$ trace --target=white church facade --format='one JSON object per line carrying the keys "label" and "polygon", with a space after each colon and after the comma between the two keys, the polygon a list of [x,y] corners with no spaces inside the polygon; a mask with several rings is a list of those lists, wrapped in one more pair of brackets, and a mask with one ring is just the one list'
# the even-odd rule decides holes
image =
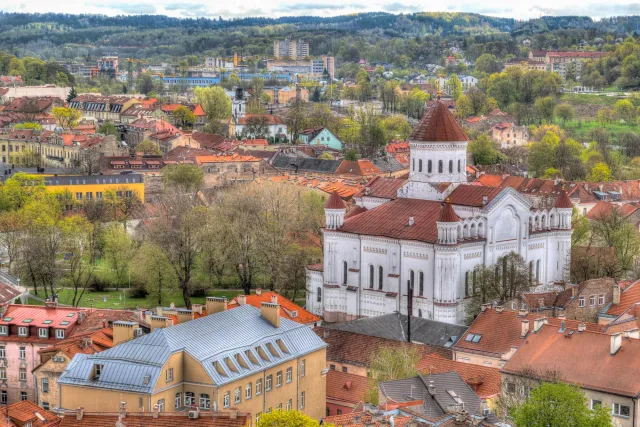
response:
{"label": "white church facade", "polygon": [[544,210],[533,209],[529,200],[512,188],[499,189],[466,184],[466,153],[468,138],[444,104],[438,102],[429,109],[410,137],[411,159],[408,179],[374,177],[354,199],[357,206],[347,213],[346,206],[337,193],[332,194],[325,206],[326,224],[324,231],[324,264],[307,267],[307,309],[330,322],[344,321],[396,312],[407,314],[409,306],[409,282],[413,287],[412,315],[449,323],[463,323],[465,316],[465,299],[472,295],[473,270],[479,263],[488,266],[495,264],[498,258],[511,252],[519,253],[529,265],[536,283],[547,285],[564,279],[570,258],[572,204],[563,190],[552,207]]}

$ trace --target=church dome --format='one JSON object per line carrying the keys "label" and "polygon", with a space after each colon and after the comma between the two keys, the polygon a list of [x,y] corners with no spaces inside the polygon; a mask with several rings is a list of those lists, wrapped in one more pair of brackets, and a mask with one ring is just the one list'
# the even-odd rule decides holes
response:
{"label": "church dome", "polygon": [[430,142],[445,142],[468,141],[467,136],[454,116],[443,102],[438,101],[427,110],[417,126],[413,130],[408,140]]}

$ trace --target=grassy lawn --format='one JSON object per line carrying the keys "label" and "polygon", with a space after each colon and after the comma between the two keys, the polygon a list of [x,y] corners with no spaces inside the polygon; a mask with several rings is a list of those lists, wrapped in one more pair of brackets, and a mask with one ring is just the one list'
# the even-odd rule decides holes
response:
{"label": "grassy lawn", "polygon": [[[589,142],[588,133],[592,130],[602,126],[596,121],[571,121],[564,124],[560,121],[556,121],[563,128],[570,132],[571,136],[575,139],[581,142]],[[608,124],[605,129],[609,132],[612,138],[616,139],[618,134],[629,132],[636,132],[640,129],[636,126],[618,124]]]}
{"label": "grassy lawn", "polygon": [[[133,309],[137,307],[144,308],[153,308],[157,306],[157,301],[150,297],[144,298],[129,298],[127,290],[124,290],[124,301],[120,298],[123,294],[122,290],[120,291],[111,291],[99,292],[87,291],[83,296],[80,305],[84,307],[89,307],[115,309],[120,309],[124,308]],[[171,302],[174,302],[176,307],[184,307],[184,303],[182,295],[179,291],[163,299],[163,305],[168,307]],[[241,293],[241,291],[225,290],[214,290],[208,292],[206,296],[226,297],[230,299]],[[63,289],[59,294],[59,304],[71,304],[73,293],[73,289]],[[205,297],[191,297],[192,303],[205,303]],[[42,305],[43,303],[31,298],[27,303],[36,305]]]}
{"label": "grassy lawn", "polygon": [[618,100],[618,97],[614,96],[598,95],[583,94],[569,93],[562,93],[559,98],[559,102],[566,102],[572,105],[589,105],[608,106],[613,107]]}

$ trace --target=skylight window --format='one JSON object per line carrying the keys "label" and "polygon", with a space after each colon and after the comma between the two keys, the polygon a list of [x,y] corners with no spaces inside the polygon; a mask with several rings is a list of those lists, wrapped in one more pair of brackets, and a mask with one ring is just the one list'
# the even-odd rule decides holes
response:
{"label": "skylight window", "polygon": [[470,342],[477,343],[481,340],[482,335],[480,334],[473,334],[469,333],[465,339],[466,342]]}
{"label": "skylight window", "polygon": [[71,323],[67,321],[63,321],[59,324],[62,325],[67,325]]}
{"label": "skylight window", "polygon": [[75,313],[70,313],[65,317],[70,317],[68,318],[75,316]]}
{"label": "skylight window", "polygon": [[52,320],[45,320],[44,319],[43,324],[51,324],[52,322]]}
{"label": "skylight window", "polygon": [[11,317],[5,317],[3,320],[3,321],[8,322],[9,322],[14,319]]}
{"label": "skylight window", "polygon": [[23,323],[30,323],[34,320],[32,319],[25,319],[24,318]]}

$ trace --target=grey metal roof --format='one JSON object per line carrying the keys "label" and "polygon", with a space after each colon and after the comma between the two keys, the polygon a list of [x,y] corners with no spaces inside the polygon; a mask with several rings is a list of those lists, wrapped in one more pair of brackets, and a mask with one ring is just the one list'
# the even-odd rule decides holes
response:
{"label": "grey metal roof", "polygon": [[278,154],[273,160],[273,167],[282,170],[291,170],[299,172],[310,172],[335,173],[342,162],[342,160],[327,160],[315,158],[309,158],[288,156],[283,154]]}
{"label": "grey metal roof", "polygon": [[[400,341],[406,341],[408,328],[407,323],[407,316],[395,312],[390,314],[360,319],[348,322],[324,326],[327,328],[336,329],[366,335]],[[445,323],[418,317],[411,317],[411,341],[413,342],[449,348],[454,344],[459,337],[463,335],[467,328],[467,326]]]}
{"label": "grey metal roof", "polygon": [[370,160],[374,165],[384,173],[391,172],[395,172],[406,168],[396,159],[396,158],[390,155],[386,155],[381,157]]}
{"label": "grey metal roof", "polygon": [[[77,355],[58,381],[63,384],[78,384],[88,386],[151,392],[163,366],[173,352],[184,351],[200,362],[215,384],[222,385],[327,346],[308,326],[281,317],[279,329],[262,317],[259,309],[249,305],[243,306],[162,329],[157,329],[151,333],[93,355]],[[102,364],[103,368],[99,380],[89,378],[95,364]],[[151,380],[145,385],[145,376]]]}
{"label": "grey metal roof", "polygon": [[[470,414],[479,414],[482,401],[455,371],[421,376],[405,379],[383,382],[379,384],[379,388],[386,398],[399,402],[404,402],[416,400],[423,400],[422,404],[410,407],[427,417],[434,418],[439,417],[447,413],[455,412],[456,408],[462,408]],[[431,395],[428,389],[429,384],[435,385],[435,395]]]}

